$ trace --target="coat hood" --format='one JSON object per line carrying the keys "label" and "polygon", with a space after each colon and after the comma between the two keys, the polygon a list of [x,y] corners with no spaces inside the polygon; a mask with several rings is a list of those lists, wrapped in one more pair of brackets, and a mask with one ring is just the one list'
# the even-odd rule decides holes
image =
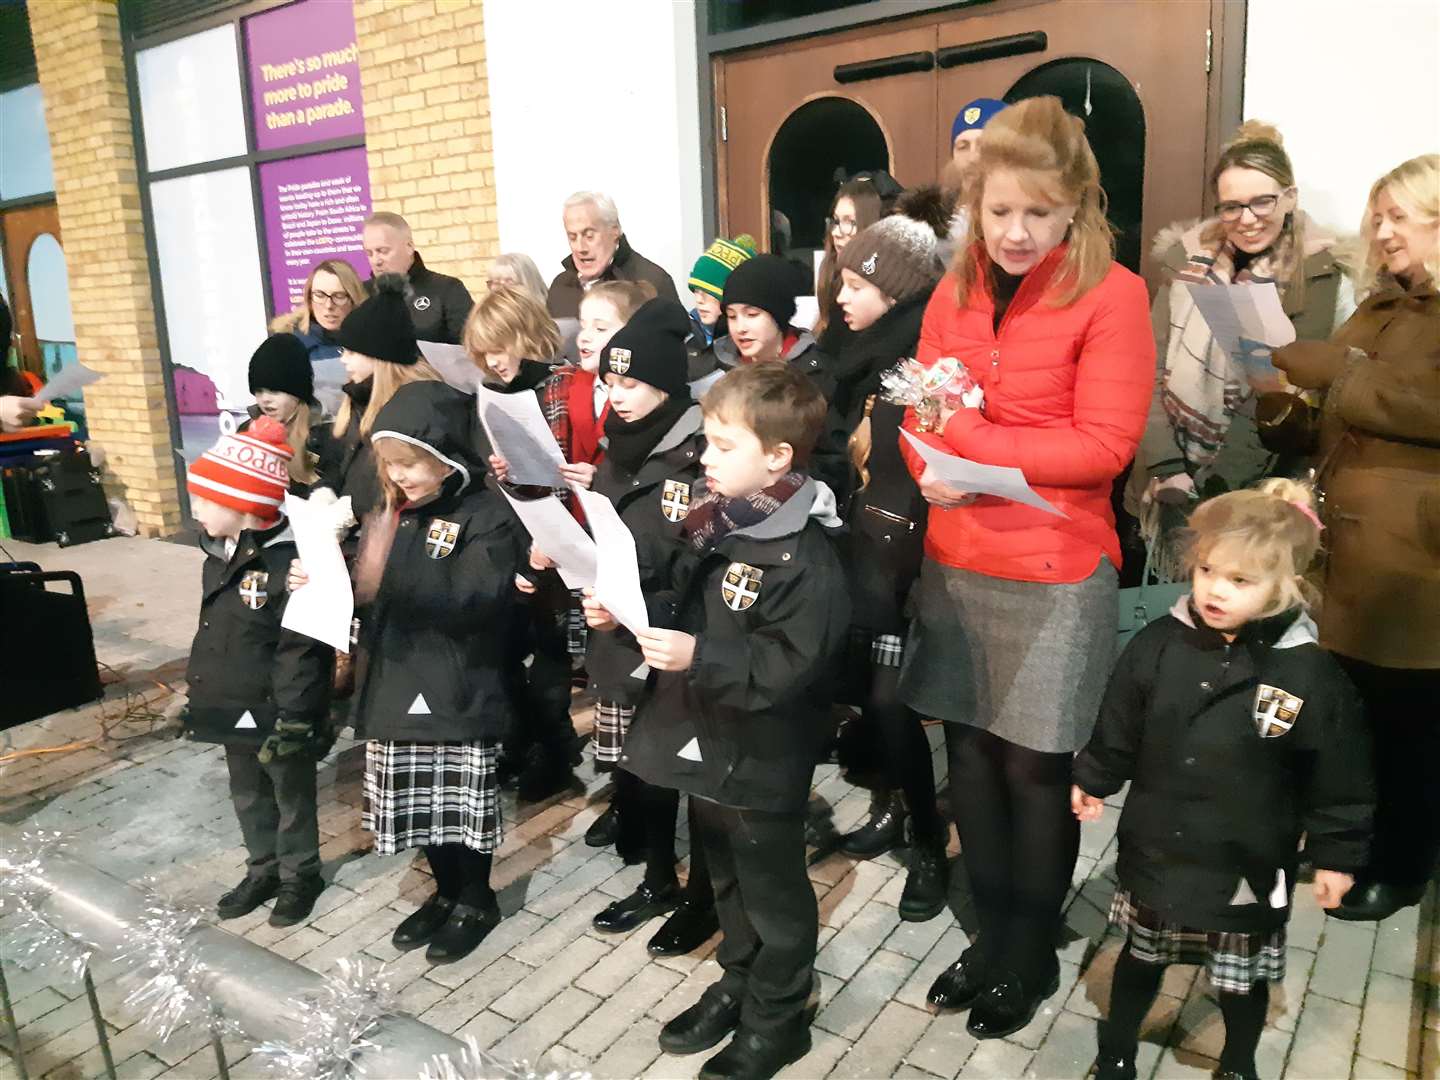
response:
{"label": "coat hood", "polygon": [[460,492],[484,475],[484,465],[476,449],[474,398],[439,381],[426,380],[403,385],[377,415],[370,438],[372,444],[385,439],[395,439],[423,449],[454,470],[461,477]]}

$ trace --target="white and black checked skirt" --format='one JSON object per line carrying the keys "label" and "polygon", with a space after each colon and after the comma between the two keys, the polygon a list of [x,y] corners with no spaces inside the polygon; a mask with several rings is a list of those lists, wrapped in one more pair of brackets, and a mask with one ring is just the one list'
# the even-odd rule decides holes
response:
{"label": "white and black checked skirt", "polygon": [[1109,915],[1111,924],[1128,931],[1130,953],[1141,962],[1160,965],[1177,964],[1204,966],[1211,983],[1216,989],[1246,995],[1257,981],[1280,982],[1284,980],[1286,963],[1286,934],[1284,925],[1271,932],[1253,933],[1196,930],[1162,919],[1156,912],[1134,901],[1128,890],[1120,889],[1114,895]]}
{"label": "white and black checked skirt", "polygon": [[497,743],[486,741],[432,743],[373,741],[367,742],[362,826],[375,835],[375,852],[382,855],[426,845],[460,844],[482,853],[492,853],[502,840],[502,827],[496,771]]}
{"label": "white and black checked skirt", "polygon": [[612,766],[620,761],[623,745],[637,708],[598,700],[595,707],[592,747],[597,765],[607,765]]}

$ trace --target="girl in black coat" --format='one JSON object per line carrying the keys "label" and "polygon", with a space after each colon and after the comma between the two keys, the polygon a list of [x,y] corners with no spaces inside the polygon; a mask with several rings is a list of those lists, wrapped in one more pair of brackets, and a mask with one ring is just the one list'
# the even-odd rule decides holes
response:
{"label": "girl in black coat", "polygon": [[1282,478],[1208,501],[1192,515],[1192,593],[1133,639],[1119,659],[1090,742],[1075,760],[1072,804],[1082,822],[1099,818],[1106,798],[1132,783],[1119,824],[1118,887],[1110,916],[1128,935],[1115,969],[1109,1019],[1101,1025],[1098,1078],[1134,1078],[1138,1031],[1168,963],[1204,964],[1217,992],[1227,1034],[1216,1077],[1255,1077],[1254,1053],[1265,1021],[1269,985],[1285,977],[1285,930],[1301,857],[1314,866],[1314,892],[1322,908],[1336,907],[1366,860],[1374,798],[1369,749],[1355,692],[1334,660],[1319,647],[1303,596],[1302,577],[1318,550],[1321,529],[1307,487]]}

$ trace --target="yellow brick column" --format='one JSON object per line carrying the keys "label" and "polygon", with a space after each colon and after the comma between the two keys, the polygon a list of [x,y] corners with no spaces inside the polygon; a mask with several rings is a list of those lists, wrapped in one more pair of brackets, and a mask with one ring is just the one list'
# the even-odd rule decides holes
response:
{"label": "yellow brick column", "polygon": [[56,196],[68,273],[78,355],[82,361],[107,376],[84,391],[91,439],[107,452],[107,477],[134,509],[146,536],[176,532],[181,522],[163,374],[154,315],[117,6],[114,0],[46,0],[29,5],[28,11],[51,144]]}
{"label": "yellow brick column", "polygon": [[473,294],[481,293],[488,260],[498,253],[498,230],[482,0],[355,0],[354,8],[360,59],[368,161],[373,209],[400,213],[411,225],[415,241],[427,264],[437,271],[462,278]]}

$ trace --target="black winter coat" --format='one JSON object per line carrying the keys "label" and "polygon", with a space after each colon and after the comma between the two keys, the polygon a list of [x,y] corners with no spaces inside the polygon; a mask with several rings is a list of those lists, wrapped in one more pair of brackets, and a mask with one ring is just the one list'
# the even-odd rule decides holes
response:
{"label": "black winter coat", "polygon": [[1369,738],[1355,691],[1335,661],[1316,644],[1313,622],[1293,612],[1247,625],[1232,644],[1204,624],[1183,599],[1169,615],[1147,626],[1126,647],[1111,678],[1094,734],[1074,762],[1074,783],[1093,796],[1107,797],[1131,781],[1119,827],[1118,881],[1142,903],[1168,919],[1202,931],[1264,932],[1286,922],[1304,835],[1303,857],[1318,868],[1350,872],[1366,864],[1375,795]]}
{"label": "black winter coat", "polygon": [[329,709],[335,650],[321,642],[280,628],[288,596],[284,583],[296,550],[287,522],[282,521],[267,531],[242,533],[233,554],[226,559],[222,542],[206,538],[201,541],[207,556],[202,572],[202,595],[198,625],[187,668],[189,704],[188,735],[197,740],[257,749],[280,718],[323,723]]}
{"label": "black winter coat", "polygon": [[903,634],[906,624],[904,612],[906,598],[917,579],[924,556],[923,544],[928,512],[927,505],[901,454],[899,433],[906,407],[876,400],[870,416],[872,449],[866,464],[869,483],[859,488],[859,476],[853,478],[857,487],[850,501],[847,522],[847,564],[851,573],[855,625],[876,634]]}
{"label": "black winter coat", "polygon": [[357,521],[363,521],[365,516],[381,504],[382,500],[378,471],[369,439],[359,433],[361,409],[354,409],[347,430],[340,436],[334,436],[332,425],[328,423],[312,429],[308,448],[315,454],[317,478],[315,488],[325,487],[333,490],[338,497],[349,496],[352,501],[352,511]]}
{"label": "black winter coat", "polygon": [[650,612],[655,625],[678,629],[697,636],[694,659],[688,672],[653,672],[621,758],[623,767],[650,782],[738,808],[791,813],[803,812],[815,765],[829,730],[830,689],[847,636],[850,607],[844,572],[825,527],[812,517],[818,489],[812,480],[760,525],[730,533],[703,554],[681,544],[641,541],[642,570],[655,588],[675,590],[675,604]]}
{"label": "black winter coat", "polygon": [[[417,251],[407,276],[412,295],[408,296],[416,340],[460,345],[465,323],[475,303],[461,279],[430,271]],[[375,284],[373,277],[364,283],[368,295],[374,295]]]}
{"label": "black winter coat", "polygon": [[376,598],[362,616],[361,651],[369,657],[360,681],[354,714],[357,736],[387,741],[454,742],[498,738],[513,727],[512,674],[509,669],[518,602],[514,579],[527,547],[512,512],[499,495],[479,486],[456,493],[460,481],[455,476],[433,502],[402,508]]}
{"label": "black winter coat", "polygon": [[[630,474],[609,455],[601,461],[592,489],[608,498],[639,543],[642,536],[676,544],[691,501],[702,497],[706,488],[700,459],[706,447],[701,408],[697,404],[682,414],[636,473]],[[645,688],[645,680],[630,677],[644,662],[631,632],[621,628],[612,633],[593,633],[588,636],[586,668],[590,675],[590,687],[601,701],[629,706],[637,704]]]}

